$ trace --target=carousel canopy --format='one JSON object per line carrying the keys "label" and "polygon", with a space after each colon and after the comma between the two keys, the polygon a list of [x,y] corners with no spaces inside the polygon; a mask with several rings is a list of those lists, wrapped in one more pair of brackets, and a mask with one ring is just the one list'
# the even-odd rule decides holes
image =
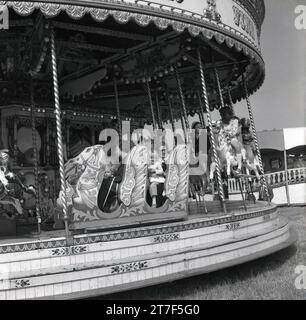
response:
{"label": "carousel canopy", "polygon": [[260,87],[264,79],[264,64],[260,50],[260,34],[265,12],[264,0],[224,0],[220,1],[206,0],[167,0],[143,1],[137,0],[107,1],[85,0],[87,1],[27,1],[0,1],[0,6],[9,10],[9,29],[0,32],[0,76],[1,104],[24,102],[29,98],[29,78],[34,79],[35,99],[37,103],[48,105],[53,96],[51,81],[51,67],[49,47],[49,29],[54,28],[56,35],[56,51],[58,62],[58,74],[62,107],[69,106],[93,109],[114,110],[114,79],[116,79],[121,110],[132,114],[144,112],[147,101],[144,85],[147,79],[161,106],[167,103],[167,94],[173,96],[174,104],[179,102],[176,84],[173,74],[174,68],[178,68],[187,105],[189,111],[196,109],[198,104],[197,95],[200,90],[200,84],[196,51],[200,48],[206,74],[209,97],[212,106],[218,107],[218,96],[212,67],[217,67],[225,97],[229,87],[234,102],[243,98],[242,72],[247,80],[250,94]]}

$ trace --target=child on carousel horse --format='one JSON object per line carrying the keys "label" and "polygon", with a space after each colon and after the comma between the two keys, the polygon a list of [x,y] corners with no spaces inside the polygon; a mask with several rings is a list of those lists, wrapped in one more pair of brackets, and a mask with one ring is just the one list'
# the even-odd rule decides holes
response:
{"label": "child on carousel horse", "polygon": [[241,121],[241,131],[243,144],[247,145],[251,145],[250,146],[254,154],[256,154],[256,149],[253,135],[250,130],[250,120],[245,118],[242,118]]}
{"label": "child on carousel horse", "polygon": [[234,116],[233,112],[231,108],[226,106],[226,107],[220,109],[221,119],[218,124],[220,127],[220,133],[219,135],[221,139],[225,139],[225,142],[230,145],[233,149],[237,159],[238,165],[237,173],[241,172],[242,164],[242,146],[239,140],[239,136],[241,135],[241,131],[240,120],[238,117]]}
{"label": "child on carousel horse", "polygon": [[152,199],[152,207],[155,208],[162,206],[163,202],[164,194],[164,190],[166,165],[164,161],[163,162],[162,157],[159,156],[157,152],[153,152],[151,158],[151,164],[148,168],[149,172],[149,180],[150,184],[149,188],[149,192]]}

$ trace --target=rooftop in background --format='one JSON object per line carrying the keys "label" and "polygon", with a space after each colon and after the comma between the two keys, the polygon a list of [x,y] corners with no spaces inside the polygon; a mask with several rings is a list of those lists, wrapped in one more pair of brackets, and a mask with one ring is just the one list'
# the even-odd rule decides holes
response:
{"label": "rooftop in background", "polygon": [[299,128],[285,128],[282,130],[269,130],[261,131],[257,133],[259,141],[260,149],[264,149],[285,150],[283,149],[289,150],[296,147],[306,145],[306,127],[301,127]]}

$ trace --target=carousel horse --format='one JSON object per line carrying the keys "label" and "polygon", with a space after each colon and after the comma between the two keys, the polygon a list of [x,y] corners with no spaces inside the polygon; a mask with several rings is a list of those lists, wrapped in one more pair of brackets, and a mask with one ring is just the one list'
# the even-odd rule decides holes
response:
{"label": "carousel horse", "polygon": [[166,162],[167,168],[165,184],[165,196],[170,200],[171,204],[167,210],[168,212],[177,210],[179,209],[186,210],[189,188],[189,151],[186,145],[177,145],[174,149],[170,154]]}
{"label": "carousel horse", "polygon": [[[221,169],[222,170],[224,169],[227,175],[230,176],[231,172],[235,172],[234,168],[239,166],[239,162],[236,154],[234,149],[224,134],[222,130],[222,126],[219,120],[213,124],[213,139],[215,140],[216,148],[220,163]],[[216,164],[213,157],[212,150],[209,151],[210,157],[210,180],[213,180],[216,168]]]}
{"label": "carousel horse", "polygon": [[[75,222],[81,222],[115,218],[140,214],[143,212],[146,187],[147,165],[147,149],[143,146],[135,146],[128,154],[122,166],[120,163],[112,163],[108,157],[102,145],[97,145],[85,149],[80,155],[75,158],[68,161],[65,166],[66,186],[66,197],[70,216],[69,218]],[[62,208],[62,194],[61,192],[57,201],[58,208]]]}
{"label": "carousel horse", "polygon": [[241,128],[243,146],[242,151],[244,154],[245,162],[244,160],[244,165],[246,169],[247,173],[247,175],[250,175],[250,171],[254,171],[255,175],[258,180],[260,179],[260,175],[258,170],[259,166],[259,162],[258,157],[256,153],[256,149],[254,143],[254,139],[252,134],[250,131],[250,120],[245,118],[243,118],[242,120],[241,118],[241,122],[242,130]]}
{"label": "carousel horse", "polygon": [[[98,191],[103,180],[107,161],[103,145],[95,145],[87,148],[76,157],[70,160],[65,164],[64,168],[66,183],[66,199],[68,207],[75,206],[79,208],[93,208],[97,205],[96,200],[98,195]],[[58,207],[62,207],[62,199],[63,195],[61,191],[57,203]]]}

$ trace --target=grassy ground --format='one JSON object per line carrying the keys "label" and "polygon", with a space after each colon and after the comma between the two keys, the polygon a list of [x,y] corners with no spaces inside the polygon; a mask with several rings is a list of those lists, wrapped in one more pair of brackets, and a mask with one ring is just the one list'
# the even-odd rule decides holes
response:
{"label": "grassy ground", "polygon": [[298,233],[299,239],[296,245],[267,257],[238,266],[212,273],[165,284],[155,286],[107,296],[101,299],[130,299],[134,300],[149,299],[160,299],[181,300],[198,299],[203,300],[238,299],[290,299],[306,299],[306,290],[297,290],[294,285],[295,278],[297,277],[294,270],[297,265],[306,265],[306,207],[280,208],[280,213],[288,217]]}

